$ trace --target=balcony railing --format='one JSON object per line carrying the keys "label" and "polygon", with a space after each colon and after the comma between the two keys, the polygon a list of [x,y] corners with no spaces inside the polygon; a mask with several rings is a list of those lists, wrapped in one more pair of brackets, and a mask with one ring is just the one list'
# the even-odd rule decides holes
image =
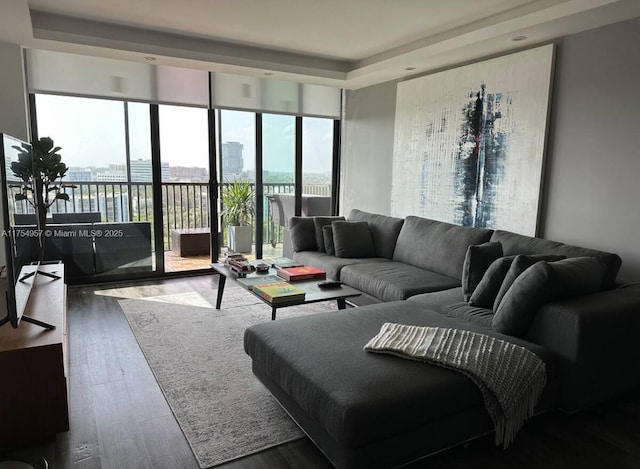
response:
{"label": "balcony railing", "polygon": [[[103,222],[148,221],[154,223],[152,183],[136,182],[79,182],[65,181],[65,185],[72,185],[76,187],[65,189],[70,198],[68,202],[56,201],[50,209],[51,213],[100,212]],[[179,228],[207,228],[211,226],[208,183],[182,182],[167,182],[162,184],[164,250],[171,250],[171,230]],[[271,205],[267,201],[267,194],[292,194],[294,190],[294,183],[264,183],[263,190],[265,195],[263,220],[264,240],[274,245],[282,242],[283,234],[282,227],[272,223]],[[331,186],[327,184],[304,184],[303,193],[312,195],[331,196]],[[33,213],[33,208],[25,201],[10,203],[12,213]],[[21,190],[17,187],[10,187],[9,201],[15,201],[14,195]],[[222,183],[223,188],[229,183]]]}

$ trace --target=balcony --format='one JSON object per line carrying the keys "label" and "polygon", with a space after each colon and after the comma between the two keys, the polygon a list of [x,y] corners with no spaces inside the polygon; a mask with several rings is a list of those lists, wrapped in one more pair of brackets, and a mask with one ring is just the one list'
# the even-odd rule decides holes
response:
{"label": "balcony", "polygon": [[[53,213],[100,212],[102,221],[116,223],[134,221],[145,221],[154,223],[152,183],[139,182],[111,182],[65,181],[66,185],[76,186],[65,190],[69,196],[69,202],[58,201],[49,209]],[[203,255],[181,257],[172,250],[172,230],[177,229],[210,228],[211,224],[209,201],[209,185],[205,183],[183,182],[162,183],[162,197],[164,242],[162,247],[165,254],[165,272],[208,268],[210,261],[210,255]],[[264,257],[274,257],[282,255],[283,233],[283,221],[275,211],[272,194],[294,194],[294,185],[287,183],[264,183],[263,252]],[[331,197],[331,188],[330,184],[303,184],[303,193],[318,196]],[[33,213],[32,207],[23,201],[11,204],[11,214]],[[222,229],[222,251],[226,250],[226,229]],[[12,202],[19,188],[13,187],[9,197]],[[152,248],[155,253],[154,241],[152,236]]]}

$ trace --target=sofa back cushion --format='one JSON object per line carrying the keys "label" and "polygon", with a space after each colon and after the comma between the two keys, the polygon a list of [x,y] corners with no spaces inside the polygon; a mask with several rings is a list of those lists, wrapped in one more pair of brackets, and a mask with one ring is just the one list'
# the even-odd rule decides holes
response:
{"label": "sofa back cushion", "polygon": [[336,257],[345,258],[370,258],[375,257],[375,251],[369,226],[367,222],[333,221],[331,225],[333,233],[334,248]]}
{"label": "sofa back cushion", "polygon": [[[492,324],[499,332],[519,337],[523,337],[526,333],[538,310],[542,304],[548,301],[567,299],[596,292],[601,289],[606,266],[600,259],[592,257],[574,257],[552,262],[540,261],[525,269],[510,286],[495,311]],[[512,268],[520,261],[523,256],[517,256],[512,264]]]}
{"label": "sofa back cushion", "polygon": [[318,247],[316,239],[316,233],[313,218],[295,216],[290,218],[289,223],[289,228],[293,252],[308,251],[317,251]]}
{"label": "sofa back cushion", "polygon": [[323,230],[323,226],[330,226],[333,221],[339,220],[343,221],[346,219],[342,216],[316,216],[312,218],[314,223],[316,240],[316,244],[319,252],[327,252],[325,244],[325,240]]}
{"label": "sofa back cushion", "polygon": [[497,311],[500,303],[512,285],[519,276],[530,267],[540,261],[551,262],[559,261],[567,258],[561,255],[523,255],[519,254],[513,258],[513,260],[495,297],[492,310]]}
{"label": "sofa back cushion", "polygon": [[494,313],[492,324],[495,329],[501,333],[517,337],[524,337],[539,307],[550,298],[549,289],[550,268],[548,263],[544,261],[538,261],[518,276],[508,290]]}
{"label": "sofa back cushion", "polygon": [[366,221],[369,225],[370,230],[373,241],[375,252],[375,257],[382,257],[392,259],[398,237],[404,222],[402,218],[393,217],[365,212],[357,209],[352,209],[348,217],[348,221]]}
{"label": "sofa back cushion", "polygon": [[405,220],[400,231],[393,256],[393,260],[429,270],[444,275],[461,280],[464,260],[469,246],[485,243],[490,239],[493,230],[459,226],[447,223],[409,215]]}
{"label": "sofa back cushion", "polygon": [[323,228],[323,233],[325,252],[331,256],[335,256],[335,250],[333,238],[333,230],[331,225],[324,225]]}
{"label": "sofa back cushion", "polygon": [[531,254],[554,254],[563,255],[569,258],[576,257],[595,257],[601,260],[606,266],[606,270],[603,282],[602,288],[607,289],[613,286],[621,265],[621,258],[617,255],[612,253],[570,245],[558,242],[537,238],[530,237],[506,231],[496,230],[491,237],[491,241],[500,241],[503,247],[504,255]]}
{"label": "sofa back cushion", "polygon": [[463,265],[462,280],[462,290],[464,301],[469,301],[471,296],[492,263],[503,256],[501,243],[497,242],[489,242],[478,245],[469,245]]}

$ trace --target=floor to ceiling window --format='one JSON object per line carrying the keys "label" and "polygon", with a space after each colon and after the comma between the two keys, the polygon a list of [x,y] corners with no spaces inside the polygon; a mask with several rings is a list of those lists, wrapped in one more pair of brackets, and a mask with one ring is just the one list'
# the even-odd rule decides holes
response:
{"label": "floor to ceiling window", "polygon": [[[162,190],[164,249],[165,271],[182,271],[208,268],[210,263],[210,240],[211,214],[209,204],[209,134],[207,109],[170,105],[159,105],[160,146]],[[132,173],[136,167],[137,161],[131,160]],[[147,170],[144,165],[140,170]]]}
{"label": "floor to ceiling window", "polygon": [[284,212],[292,213],[291,209],[294,205],[296,172],[296,117],[288,115],[262,114],[262,179],[265,202],[263,206],[263,213],[257,215],[258,221],[262,223],[264,235],[263,239],[267,247],[263,253],[263,257],[278,257],[283,255],[283,228],[287,222],[287,217],[279,215]]}
{"label": "floor to ceiling window", "polygon": [[[221,110],[218,114],[218,119],[220,134],[218,149],[220,166],[219,177],[223,197],[222,210],[228,209],[224,205],[224,194],[228,194],[227,202],[231,202],[232,190],[236,184],[240,188],[243,183],[248,183],[252,193],[251,200],[245,201],[253,210],[255,220],[255,206],[256,172],[255,168],[256,156],[256,114],[251,112],[228,110]],[[223,215],[221,225],[222,229],[220,238],[222,245],[221,253],[231,247],[235,247],[249,252],[255,256],[256,224],[253,220],[249,220],[248,228],[229,229],[230,223],[229,217]],[[237,245],[231,238],[241,236],[236,232],[244,229],[249,231],[248,249],[241,247],[242,242]],[[241,194],[237,194],[240,203],[242,201]]]}
{"label": "floor to ceiling window", "polygon": [[331,213],[332,181],[334,146],[334,120],[323,118],[302,117],[302,179],[303,185],[302,192],[303,198],[302,213],[311,216]]}
{"label": "floor to ceiling window", "polygon": [[[288,217],[335,213],[337,171],[341,90],[327,86],[298,83],[276,78],[231,74],[33,49],[25,51],[29,101],[34,134],[53,137],[62,148],[63,160],[71,167],[64,182],[74,183],[68,203],[60,202],[50,209],[52,213],[94,213],[76,218],[86,220],[97,217],[92,223],[120,224],[125,241],[108,243],[103,239],[92,241],[91,248],[103,264],[93,266],[92,277],[114,276],[139,277],[168,272],[210,268],[209,263],[233,248],[253,258],[287,255]],[[247,187],[249,211],[254,211],[249,230],[248,245],[240,246],[227,230],[231,217],[222,196],[236,182]],[[72,75],[45,73],[53,67],[75,71]],[[27,211],[26,206],[12,205],[14,212]]]}
{"label": "floor to ceiling window", "polygon": [[[56,95],[36,94],[35,99],[38,135],[51,137],[61,149],[62,160],[69,168],[63,182],[68,186],[69,201],[57,201],[50,209],[51,223],[65,227],[73,241],[67,242],[69,250],[83,253],[69,259],[68,276],[106,276],[154,271],[153,246],[152,200],[146,187],[138,185],[131,179],[129,162],[132,151],[141,158],[148,157],[149,105],[132,104],[121,101]],[[14,207],[15,212],[28,211],[28,206],[19,204]],[[52,239],[47,241],[54,248],[61,241]]]}

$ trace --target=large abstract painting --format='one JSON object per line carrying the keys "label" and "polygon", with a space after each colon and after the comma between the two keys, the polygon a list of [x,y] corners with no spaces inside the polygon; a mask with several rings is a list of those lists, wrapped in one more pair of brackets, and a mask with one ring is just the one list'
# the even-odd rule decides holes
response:
{"label": "large abstract painting", "polygon": [[528,235],[536,234],[551,80],[553,45],[549,45],[399,83],[397,89],[391,206],[392,214],[398,216],[416,215],[461,225],[509,230]]}

